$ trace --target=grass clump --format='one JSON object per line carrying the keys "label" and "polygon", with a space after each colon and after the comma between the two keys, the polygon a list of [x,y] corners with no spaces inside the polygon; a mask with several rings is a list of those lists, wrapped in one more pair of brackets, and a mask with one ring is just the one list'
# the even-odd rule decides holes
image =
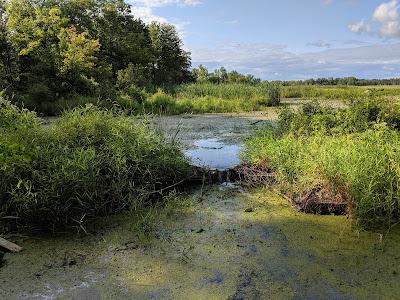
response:
{"label": "grass clump", "polygon": [[25,110],[18,109],[7,102],[1,100],[2,115],[9,116],[6,126],[2,126],[0,133],[0,176],[1,180],[0,191],[0,217],[9,216],[18,217],[21,223],[46,229],[78,225],[94,216],[110,214],[128,208],[139,208],[152,198],[154,192],[186,177],[190,171],[188,164],[177,145],[168,143],[160,136],[142,124],[134,124],[132,120],[92,106],[65,112],[58,122],[47,128],[43,128],[35,115]]}
{"label": "grass clump", "polygon": [[181,108],[181,112],[198,113],[234,112],[243,112],[261,110],[265,107],[279,106],[281,102],[281,89],[279,85],[271,83],[253,84],[223,84],[201,83],[182,85],[177,88],[175,92],[178,104]]}
{"label": "grass clump", "polygon": [[362,101],[351,104],[351,108],[339,110],[326,109],[316,105],[306,105],[301,112],[290,112],[285,109],[281,115],[278,128],[270,129],[260,133],[247,142],[247,148],[244,155],[246,160],[254,164],[267,163],[274,171],[283,191],[292,197],[316,189],[330,190],[331,195],[340,195],[347,203],[352,215],[363,225],[367,227],[378,226],[389,226],[400,218],[400,136],[397,125],[399,114],[395,117],[387,112],[393,112],[391,105],[378,102]]}

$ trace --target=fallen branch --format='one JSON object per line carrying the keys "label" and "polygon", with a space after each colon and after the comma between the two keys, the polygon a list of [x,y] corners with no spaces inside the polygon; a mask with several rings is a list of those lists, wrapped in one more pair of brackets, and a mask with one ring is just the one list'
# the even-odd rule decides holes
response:
{"label": "fallen branch", "polygon": [[23,248],[15,244],[4,239],[0,237],[0,248],[3,248],[11,252],[19,252],[23,250]]}

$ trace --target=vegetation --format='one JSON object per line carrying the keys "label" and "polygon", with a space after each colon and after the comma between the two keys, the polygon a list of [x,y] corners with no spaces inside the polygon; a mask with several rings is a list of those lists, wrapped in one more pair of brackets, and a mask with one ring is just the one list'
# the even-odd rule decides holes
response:
{"label": "vegetation", "polygon": [[26,107],[48,114],[58,112],[57,107],[62,103],[107,100],[113,101],[121,94],[133,89],[146,89],[150,91],[160,87],[166,88],[190,80],[190,55],[182,49],[182,43],[174,27],[170,25],[154,23],[146,25],[132,15],[130,6],[121,0],[58,1],[12,0],[8,1],[0,0],[0,91],[17,103],[24,103]]}
{"label": "vegetation", "polygon": [[354,77],[347,77],[345,78],[321,78],[304,80],[282,81],[280,83],[286,86],[300,85],[304,85],[308,86],[310,85],[325,86],[377,86],[384,85],[388,86],[393,85],[400,85],[400,78],[384,79],[361,79]]}
{"label": "vegetation", "polygon": [[87,219],[99,215],[110,214],[124,209],[135,208],[145,205],[147,201],[157,195],[157,191],[186,177],[190,171],[188,164],[176,145],[168,143],[157,134],[143,125],[134,123],[129,119],[91,106],[66,112],[57,122],[48,128],[44,128],[35,114],[24,109],[20,109],[1,99],[0,106],[0,217],[8,216],[17,217],[19,223],[33,225],[49,230],[58,227],[74,225],[79,226]]}
{"label": "vegetation", "polygon": [[298,112],[284,110],[281,114],[278,128],[274,128],[261,132],[247,142],[246,159],[254,164],[266,163],[273,168],[283,191],[293,196],[317,188],[323,189],[346,200],[352,210],[352,214],[365,226],[389,225],[400,217],[400,170],[399,166],[400,140],[399,128],[400,115],[399,104],[387,103],[371,100],[353,102],[349,109],[327,109],[315,104],[305,105],[302,111]]}
{"label": "vegetation", "polygon": [[357,99],[360,100],[365,98],[374,97],[397,97],[400,93],[400,88],[397,86],[370,86],[366,87],[338,86],[317,86],[295,85],[291,86],[282,86],[282,98],[291,98],[336,100],[353,100]]}
{"label": "vegetation", "polygon": [[236,71],[228,71],[223,67],[217,69],[213,72],[209,72],[207,68],[202,65],[201,64],[198,68],[194,68],[192,71],[193,78],[196,83],[208,83],[219,84],[230,83],[245,84],[249,84],[253,85],[261,83],[261,79],[256,78],[252,75],[245,75],[240,73]]}

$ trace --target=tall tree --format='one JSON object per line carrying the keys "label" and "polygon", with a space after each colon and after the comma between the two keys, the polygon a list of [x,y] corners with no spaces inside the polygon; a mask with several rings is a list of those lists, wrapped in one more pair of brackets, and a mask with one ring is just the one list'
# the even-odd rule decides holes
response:
{"label": "tall tree", "polygon": [[15,69],[16,67],[16,54],[9,37],[9,32],[6,25],[8,18],[6,13],[5,0],[0,0],[0,92],[4,89],[13,84],[16,79]]}
{"label": "tall tree", "polygon": [[167,24],[163,24],[154,22],[149,26],[150,35],[155,55],[155,60],[153,66],[153,75],[154,81],[157,85],[166,86],[182,83],[190,79],[190,73],[189,69],[191,65],[190,53],[183,50],[183,44],[174,26]]}

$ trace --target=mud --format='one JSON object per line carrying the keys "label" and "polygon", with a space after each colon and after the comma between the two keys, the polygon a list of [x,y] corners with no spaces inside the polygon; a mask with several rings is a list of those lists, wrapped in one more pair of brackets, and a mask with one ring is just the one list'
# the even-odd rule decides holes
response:
{"label": "mud", "polygon": [[[134,212],[99,220],[92,228],[87,228],[89,235],[66,234],[60,233],[50,237],[26,236],[20,235],[7,237],[25,248],[20,254],[5,254],[6,263],[0,270],[0,299],[400,299],[399,275],[400,271],[400,228],[396,227],[383,234],[359,230],[347,217],[307,215],[293,209],[286,200],[267,189],[249,189],[230,183],[211,185],[196,189],[183,198],[185,205],[172,205],[149,223],[151,212],[143,215],[139,223]],[[188,149],[192,149],[194,140],[213,138],[217,134],[224,144],[238,145],[255,126],[262,126],[271,119],[260,117],[264,121],[253,125],[259,117],[207,116],[152,119],[153,124],[168,134],[169,138],[182,140]]]}

